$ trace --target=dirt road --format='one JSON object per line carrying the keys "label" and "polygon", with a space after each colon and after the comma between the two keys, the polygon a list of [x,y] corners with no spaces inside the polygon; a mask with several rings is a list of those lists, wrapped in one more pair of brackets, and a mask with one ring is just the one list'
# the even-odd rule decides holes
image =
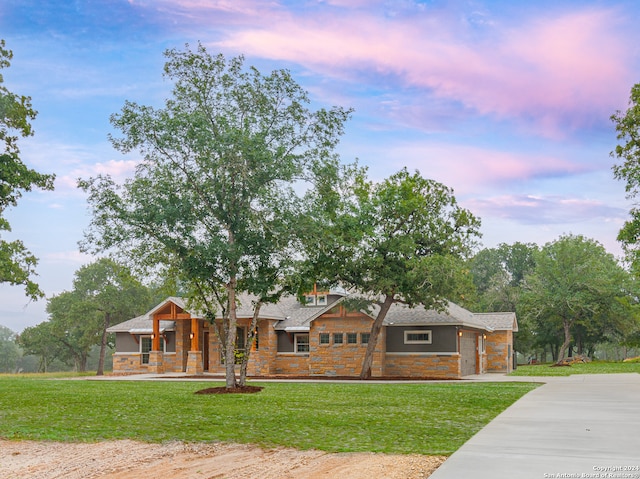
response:
{"label": "dirt road", "polygon": [[71,444],[67,443],[0,440],[0,479],[78,479],[101,478],[136,479],[147,476],[177,479],[201,478],[206,479],[283,479],[294,478],[387,479],[425,479],[444,461],[446,457],[410,455],[392,455],[361,453],[327,453],[320,451],[301,451],[283,448],[265,450],[252,446],[232,444],[196,444],[172,443],[159,445],[128,441],[114,441],[91,444]]}

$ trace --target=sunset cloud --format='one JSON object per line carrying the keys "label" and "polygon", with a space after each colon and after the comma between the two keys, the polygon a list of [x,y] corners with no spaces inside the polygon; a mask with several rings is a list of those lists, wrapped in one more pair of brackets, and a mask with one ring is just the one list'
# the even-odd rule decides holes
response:
{"label": "sunset cloud", "polygon": [[511,220],[517,223],[530,225],[555,224],[577,224],[581,222],[593,221],[622,223],[628,214],[626,209],[610,206],[598,200],[565,197],[560,195],[504,195],[481,199],[471,199],[465,201],[465,206],[480,216],[487,216]]}
{"label": "sunset cloud", "polygon": [[472,34],[471,26],[462,24],[449,12],[413,10],[414,15],[383,16],[367,11],[356,11],[347,16],[326,14],[307,16],[302,12],[278,13],[258,26],[230,32],[227,38],[212,45],[270,59],[297,63],[326,75],[349,76],[354,82],[368,75],[388,75],[397,86],[422,88],[422,94],[436,96],[474,110],[479,114],[514,120],[530,127],[547,136],[557,137],[607,118],[625,99],[620,94],[633,80],[629,64],[632,52],[620,31],[621,20],[614,10],[590,8],[576,11],[540,14],[536,17],[527,17],[511,24],[486,22],[487,33],[479,39]]}
{"label": "sunset cloud", "polygon": [[536,179],[567,176],[587,171],[589,167],[562,158],[531,153],[517,153],[477,147],[451,144],[437,144],[425,143],[390,147],[390,159],[399,165],[404,165],[411,169],[417,169],[425,176],[432,178],[453,188],[459,193],[465,195],[481,192],[504,185]]}

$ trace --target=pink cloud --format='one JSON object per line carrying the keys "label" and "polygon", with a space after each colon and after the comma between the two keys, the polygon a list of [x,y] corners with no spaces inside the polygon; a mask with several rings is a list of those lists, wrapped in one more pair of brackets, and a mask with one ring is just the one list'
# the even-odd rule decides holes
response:
{"label": "pink cloud", "polygon": [[314,11],[314,16],[274,10],[272,16],[261,16],[260,25],[237,30],[213,45],[256,56],[298,63],[326,75],[348,76],[355,82],[364,75],[392,75],[405,87],[416,87],[439,97],[460,103],[480,113],[506,119],[517,118],[550,136],[561,136],[558,130],[569,130],[592,125],[595,117],[600,120],[622,105],[633,80],[629,69],[631,52],[630,46],[620,33],[620,20],[614,11],[594,8],[549,16],[528,17],[519,24],[491,24],[486,35],[479,38],[447,12],[418,12],[414,15],[383,16],[362,10],[349,10],[347,15]]}
{"label": "pink cloud", "polygon": [[510,220],[523,224],[537,225],[552,224],[573,224],[597,220],[601,223],[611,223],[619,227],[627,216],[627,211],[623,208],[609,206],[601,201],[585,198],[574,198],[557,195],[504,195],[494,197],[470,199],[464,200],[464,206],[470,209],[481,217],[483,216]]}
{"label": "pink cloud", "polygon": [[502,184],[511,184],[536,178],[563,176],[587,171],[586,167],[563,159],[551,156],[500,151],[452,144],[430,144],[390,147],[386,153],[391,160],[396,162],[399,168],[405,165],[410,169],[418,169],[423,176],[433,179],[455,189],[456,193],[467,195],[482,192]]}

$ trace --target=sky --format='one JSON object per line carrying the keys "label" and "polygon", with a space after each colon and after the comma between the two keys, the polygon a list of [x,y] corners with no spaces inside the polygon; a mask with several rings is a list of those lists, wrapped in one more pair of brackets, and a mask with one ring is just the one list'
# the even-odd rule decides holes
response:
{"label": "sky", "polygon": [[[622,253],[616,237],[631,208],[622,182],[613,179],[611,153],[617,142],[611,115],[627,108],[631,87],[640,80],[640,4],[634,0],[539,0],[535,1],[489,0],[0,0],[0,35],[14,54],[11,67],[2,71],[5,86],[14,93],[30,96],[39,116],[33,122],[35,136],[19,140],[23,162],[42,173],[56,173],[55,191],[26,193],[15,208],[3,212],[13,228],[2,239],[20,239],[39,259],[36,280],[49,298],[71,288],[75,270],[95,259],[79,252],[78,245],[90,220],[85,194],[76,188],[76,180],[106,173],[121,181],[132,175],[139,156],[119,154],[109,143],[110,115],[119,112],[126,100],[161,108],[173,86],[162,77],[164,50],[202,43],[211,54],[240,55],[264,73],[284,68],[310,93],[314,108],[338,106],[355,109],[338,150],[345,162],[358,161],[369,168],[370,179],[380,181],[404,167],[452,187],[458,203],[482,219],[482,247],[494,247],[501,243],[531,242],[543,245],[569,233],[597,240],[618,258]],[[29,302],[21,287],[0,283],[0,324],[17,332],[46,320],[46,300]]]}

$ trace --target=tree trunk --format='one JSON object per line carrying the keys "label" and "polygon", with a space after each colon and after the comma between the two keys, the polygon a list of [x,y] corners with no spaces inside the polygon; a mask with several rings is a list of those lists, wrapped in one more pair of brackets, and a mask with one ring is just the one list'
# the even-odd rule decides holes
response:
{"label": "tree trunk", "polygon": [[563,320],[564,337],[564,341],[560,348],[558,356],[557,363],[558,363],[564,359],[566,351],[570,343],[571,339],[571,334],[570,329],[573,322],[568,320]]}
{"label": "tree trunk", "polygon": [[102,333],[98,366],[96,375],[99,376],[104,375],[104,367],[108,334],[107,329],[110,325],[110,321],[111,317],[109,312],[105,312],[104,321]]}
{"label": "tree trunk", "polygon": [[255,340],[256,334],[257,323],[261,308],[263,303],[259,300],[254,309],[254,313],[252,319],[249,330],[248,338],[245,342],[245,347],[240,370],[240,376],[238,385],[242,387],[246,385],[246,381],[247,369],[251,349]]}
{"label": "tree trunk", "polygon": [[229,312],[225,329],[226,337],[225,367],[226,375],[226,389],[232,389],[236,387],[235,368],[235,351],[237,331],[236,290],[237,279],[233,275],[227,286],[227,291],[229,308]]}
{"label": "tree trunk", "polygon": [[367,379],[371,377],[371,369],[373,360],[373,356],[375,351],[379,334],[381,330],[384,319],[387,313],[394,301],[394,294],[387,294],[378,314],[372,325],[369,340],[365,354],[360,375],[360,379]]}

